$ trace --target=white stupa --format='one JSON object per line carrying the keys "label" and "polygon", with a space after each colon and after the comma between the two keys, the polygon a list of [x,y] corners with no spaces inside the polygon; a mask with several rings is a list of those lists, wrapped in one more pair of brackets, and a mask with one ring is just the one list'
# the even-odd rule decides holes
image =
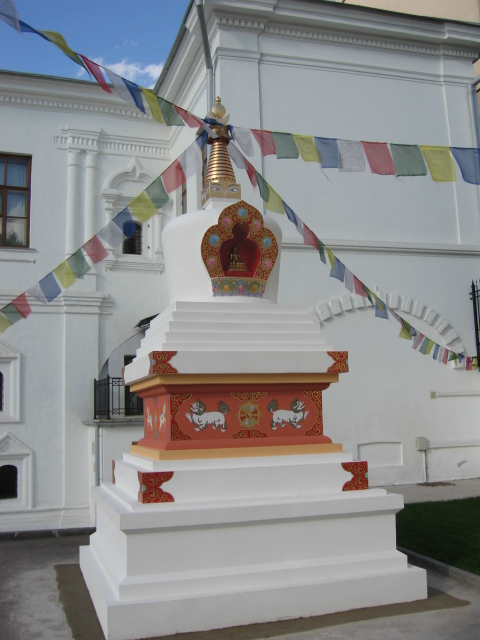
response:
{"label": "white stupa", "polygon": [[[125,382],[144,399],[145,436],[114,464],[113,481],[93,490],[97,511],[97,531],[81,551],[80,566],[107,640],[128,640],[315,615],[426,598],[426,573],[408,565],[406,557],[395,549],[395,513],[403,507],[403,497],[368,487],[368,463],[355,460],[323,432],[322,392],[348,371],[348,353],[328,348],[318,324],[306,308],[276,304],[282,236],[279,226],[241,198],[228,154],[229,135],[224,123],[215,125],[205,191],[205,208],[170,221],[162,235],[171,305],[153,320],[133,362],[125,368]],[[223,105],[217,103],[216,119],[224,119]]]}

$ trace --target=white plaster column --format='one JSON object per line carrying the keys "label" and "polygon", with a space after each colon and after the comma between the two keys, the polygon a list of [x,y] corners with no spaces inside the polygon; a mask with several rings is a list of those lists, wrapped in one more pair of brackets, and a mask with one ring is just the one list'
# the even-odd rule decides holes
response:
{"label": "white plaster column", "polygon": [[65,252],[68,257],[78,249],[78,243],[77,232],[78,224],[79,204],[80,160],[81,152],[77,150],[68,150],[67,177],[67,196],[66,219],[66,235]]}
{"label": "white plaster column", "polygon": [[84,241],[89,240],[99,230],[97,227],[97,191],[98,175],[97,166],[98,152],[86,152],[85,177],[85,205],[84,228]]}

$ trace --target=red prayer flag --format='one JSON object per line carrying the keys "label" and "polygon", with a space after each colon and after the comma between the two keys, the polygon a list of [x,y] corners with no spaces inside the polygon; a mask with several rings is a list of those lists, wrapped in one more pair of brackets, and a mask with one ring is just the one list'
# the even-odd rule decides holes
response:
{"label": "red prayer flag", "polygon": [[257,187],[257,180],[256,173],[257,173],[255,169],[249,161],[244,157],[244,160],[246,168],[247,174],[254,189]]}
{"label": "red prayer flag", "polygon": [[162,174],[162,178],[165,189],[167,193],[171,193],[184,183],[186,179],[180,163],[177,158]]}
{"label": "red prayer flag", "polygon": [[353,276],[354,284],[354,288],[355,294],[359,295],[363,297],[367,297],[367,294],[364,286],[362,282],[355,276]]}
{"label": "red prayer flag", "polygon": [[112,93],[111,89],[106,82],[100,67],[99,65],[80,54],[78,54],[90,72],[104,91],[108,93]]}
{"label": "red prayer flag", "polygon": [[272,133],[269,131],[252,129],[251,131],[260,147],[263,156],[276,154],[276,149],[273,138]]}
{"label": "red prayer flag", "polygon": [[372,173],[382,175],[396,175],[394,163],[389,149],[387,143],[363,142],[362,140],[362,144]]}
{"label": "red prayer flag", "polygon": [[466,370],[470,370],[469,371],[473,370],[473,362],[471,358],[470,357],[466,357]]}
{"label": "red prayer flag", "polygon": [[179,115],[189,127],[194,128],[199,127],[203,127],[204,124],[202,120],[198,118],[184,109],[175,105],[173,105],[176,111]]}
{"label": "red prayer flag", "polygon": [[22,292],[22,294],[13,300],[12,303],[20,314],[25,318],[31,313],[31,308],[26,298],[26,294]]}
{"label": "red prayer flag", "polygon": [[95,235],[86,243],[82,247],[95,265],[109,255],[108,253],[103,245],[97,235]]}
{"label": "red prayer flag", "polygon": [[304,222],[303,224],[304,244],[307,245],[313,246],[314,248],[318,249],[318,243],[317,239],[315,235],[308,227]]}
{"label": "red prayer flag", "polygon": [[442,359],[442,363],[445,364],[447,364],[450,353],[451,352],[447,349],[445,349]]}

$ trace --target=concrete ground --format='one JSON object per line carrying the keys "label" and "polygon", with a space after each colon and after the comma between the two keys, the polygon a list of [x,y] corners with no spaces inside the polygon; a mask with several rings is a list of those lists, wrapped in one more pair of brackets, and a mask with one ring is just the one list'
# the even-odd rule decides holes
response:
{"label": "concrete ground", "polygon": [[[102,640],[103,636],[78,567],[78,546],[88,544],[88,535],[10,539],[0,538],[0,639],[8,640]],[[452,577],[428,568],[429,599],[423,602],[379,607],[312,618],[174,636],[175,640],[261,640],[265,638],[280,640],[318,640],[322,639],[375,640],[419,639],[426,640],[478,640],[480,625],[480,577],[471,576],[470,584],[460,576]],[[392,487],[388,490],[404,493],[406,502],[414,502],[480,496],[480,479],[454,482],[448,485]]]}

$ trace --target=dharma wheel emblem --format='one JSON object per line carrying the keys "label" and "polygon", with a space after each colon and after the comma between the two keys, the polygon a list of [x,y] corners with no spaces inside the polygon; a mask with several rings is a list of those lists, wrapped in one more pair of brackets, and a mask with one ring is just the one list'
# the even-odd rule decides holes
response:
{"label": "dharma wheel emblem", "polygon": [[246,403],[240,407],[237,416],[242,426],[251,427],[256,426],[259,422],[261,417],[261,413],[258,406],[254,404],[250,403]]}

